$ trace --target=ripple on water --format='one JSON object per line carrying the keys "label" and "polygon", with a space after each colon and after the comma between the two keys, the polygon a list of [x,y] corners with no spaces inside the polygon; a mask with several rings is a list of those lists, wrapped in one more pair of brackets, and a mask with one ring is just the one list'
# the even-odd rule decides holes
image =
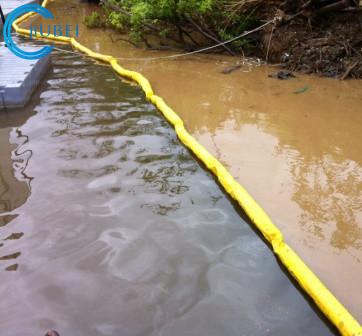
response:
{"label": "ripple on water", "polygon": [[55,53],[53,57],[54,68],[47,81],[34,115],[20,128],[29,138],[26,148],[33,152],[25,172],[32,177],[32,195],[10,224],[26,234],[19,241],[13,240],[13,248],[0,256],[6,257],[19,250],[16,261],[19,265],[16,278],[2,275],[0,286],[0,322],[3,336],[26,335],[42,335],[44,326],[58,329],[62,335],[120,335],[125,336],[148,335],[196,336],[205,335],[295,335],[329,335],[330,331],[282,272],[268,248],[238,214],[212,178],[181,145],[170,127],[144,98],[139,89],[115,80],[111,70],[76,56],[66,56]]}

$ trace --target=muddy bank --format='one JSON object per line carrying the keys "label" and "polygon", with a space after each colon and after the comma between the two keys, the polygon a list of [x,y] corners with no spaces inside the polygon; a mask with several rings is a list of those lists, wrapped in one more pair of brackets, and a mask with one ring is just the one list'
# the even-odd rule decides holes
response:
{"label": "muddy bank", "polygon": [[[259,27],[266,22],[276,20],[266,27],[229,44],[212,50],[211,52],[258,57],[266,62],[279,64],[286,69],[303,73],[343,79],[352,78],[362,78],[362,5],[356,1],[321,0],[305,1],[300,0],[250,1],[235,1],[224,5],[224,11],[230,11],[230,18],[226,19],[220,14],[221,24],[215,24],[215,14],[175,14],[177,18],[166,20],[156,12],[149,18],[137,7],[140,12],[138,16],[131,14],[134,8],[120,2],[104,0],[101,7],[95,7],[95,11],[87,20],[90,26],[106,26],[126,34],[123,39],[142,48],[165,50],[179,48],[189,51],[200,49],[238,36],[242,33]],[[139,16],[143,18],[137,25],[132,24],[133,20],[140,20]],[[133,38],[137,30],[138,42]],[[223,11],[217,5],[214,10]],[[143,1],[151,7],[156,5]]]}
{"label": "muddy bank", "polygon": [[[267,60],[276,63],[281,63],[282,66],[290,70],[310,74],[314,73],[323,76],[343,79],[350,78],[362,78],[362,14],[358,13],[337,13],[321,15],[316,15],[310,12],[296,14],[295,11],[286,11],[279,10],[275,11],[281,15],[283,22],[273,27],[269,27],[263,35],[261,39],[261,46]],[[299,15],[294,19],[289,19],[294,15]]]}

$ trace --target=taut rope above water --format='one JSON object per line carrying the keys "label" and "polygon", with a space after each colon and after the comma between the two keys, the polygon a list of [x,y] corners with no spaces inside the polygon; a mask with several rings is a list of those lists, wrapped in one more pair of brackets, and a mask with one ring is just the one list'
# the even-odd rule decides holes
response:
{"label": "taut rope above water", "polygon": [[[245,32],[233,38],[223,42],[207,47],[189,52],[170,55],[166,56],[152,57],[135,57],[131,58],[123,57],[114,57],[118,60],[133,61],[153,61],[165,59],[172,59],[177,58],[184,57],[197,54],[217,48],[221,46],[229,44],[249,35],[250,35],[263,29],[270,24],[274,24],[281,19],[279,17],[275,17],[275,18],[271,20],[254,29]],[[79,53],[60,48],[54,47],[56,50],[70,53],[79,54]]]}

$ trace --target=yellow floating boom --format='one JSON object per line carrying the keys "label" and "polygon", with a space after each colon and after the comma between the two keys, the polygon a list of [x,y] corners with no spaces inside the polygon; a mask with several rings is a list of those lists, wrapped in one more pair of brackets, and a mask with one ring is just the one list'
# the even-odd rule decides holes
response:
{"label": "yellow floating boom", "polygon": [[[135,82],[141,87],[149,101],[154,104],[167,120],[174,128],[181,142],[196,155],[199,160],[214,174],[227,193],[236,201],[265,238],[270,244],[275,253],[291,275],[305,292],[315,303],[322,312],[336,327],[343,336],[362,336],[362,327],[357,321],[337,299],[293,250],[285,243],[281,231],[276,227],[263,209],[251,196],[233,177],[222,164],[205,149],[185,128],[182,120],[175,111],[171,109],[163,99],[155,94],[149,81],[140,73],[123,68],[113,56],[97,53],[84,46],[73,38],[56,36],[52,35],[43,38],[38,32],[37,37],[70,44],[74,48],[86,54],[93,59],[107,63],[121,76]],[[29,36],[31,32],[18,26],[34,13],[27,13],[14,22],[13,27],[17,33]],[[43,0],[42,6],[47,7],[48,0]]]}

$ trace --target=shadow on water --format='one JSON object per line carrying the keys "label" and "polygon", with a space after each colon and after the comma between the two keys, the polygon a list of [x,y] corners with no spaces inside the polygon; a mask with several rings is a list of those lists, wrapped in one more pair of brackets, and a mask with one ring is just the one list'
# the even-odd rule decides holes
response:
{"label": "shadow on water", "polygon": [[[39,104],[41,92],[47,88],[46,80],[50,75],[49,73],[32,95],[31,99],[26,106],[15,108],[8,108],[1,99],[0,112],[0,227],[4,227],[19,215],[16,212],[26,201],[31,193],[31,182],[33,178],[27,174],[26,170],[33,153],[30,149],[23,149],[29,141],[29,137],[21,131],[20,127],[31,117],[35,114],[34,108]],[[25,234],[22,232],[16,233],[0,232],[0,239],[2,239],[0,246],[3,247],[6,241],[18,240]],[[22,253],[14,253],[13,255],[0,257],[0,260],[9,260],[17,258]],[[18,264],[6,267],[6,270],[17,270]],[[49,67],[48,72],[52,73],[52,66]],[[18,41],[26,40],[19,36]],[[4,238],[1,237],[8,233],[9,235]]]}
{"label": "shadow on water", "polygon": [[34,108],[39,101],[40,93],[45,87],[39,87],[33,96],[30,104],[24,108],[8,109],[4,106],[1,106],[0,113],[0,267],[8,271],[16,271],[19,265],[15,262],[22,252],[16,252],[4,255],[1,249],[11,245],[16,245],[15,241],[20,239],[24,236],[24,232],[13,232],[12,229],[7,227],[17,216],[16,210],[24,204],[28,198],[31,192],[31,183],[32,177],[28,176],[26,172],[27,165],[32,156],[32,151],[22,149],[25,144],[29,141],[28,137],[18,128],[25,123],[34,113]]}

